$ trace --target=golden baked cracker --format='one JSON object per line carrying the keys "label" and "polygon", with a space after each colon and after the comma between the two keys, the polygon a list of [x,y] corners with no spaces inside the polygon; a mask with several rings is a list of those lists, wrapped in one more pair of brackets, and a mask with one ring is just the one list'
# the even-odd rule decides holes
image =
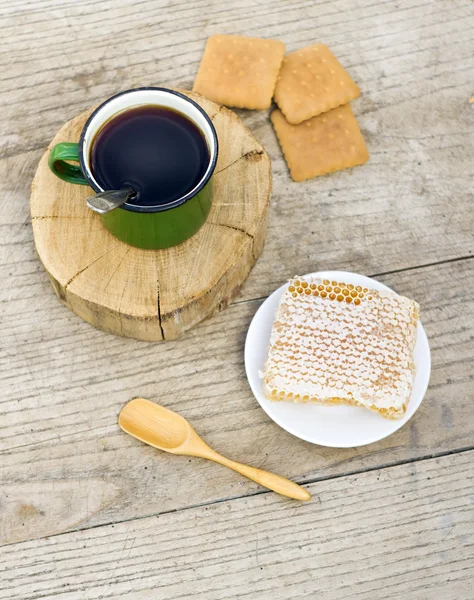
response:
{"label": "golden baked cracker", "polygon": [[363,164],[368,160],[369,154],[356,120],[349,105],[345,105],[333,109],[297,125],[288,123],[281,111],[277,109],[272,112],[271,119],[281,146],[293,180],[302,181],[317,176]]}
{"label": "golden baked cracker", "polygon": [[251,109],[264,109],[270,106],[278,74],[286,47],[281,41],[230,35],[213,35],[208,39],[202,60],[194,83],[193,90],[218,103],[228,106]]}
{"label": "golden baked cracker", "polygon": [[288,54],[284,58],[274,93],[275,100],[289,123],[296,124],[341,105],[345,104],[361,95],[358,87],[326,45],[319,43]]}

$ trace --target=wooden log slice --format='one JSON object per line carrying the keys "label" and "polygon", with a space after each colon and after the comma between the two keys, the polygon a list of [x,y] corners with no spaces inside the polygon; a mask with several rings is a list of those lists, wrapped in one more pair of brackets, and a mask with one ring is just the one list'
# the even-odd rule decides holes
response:
{"label": "wooden log slice", "polygon": [[212,119],[219,139],[219,156],[214,177],[215,198],[208,220],[197,234],[181,245],[165,250],[141,250],[119,241],[104,228],[98,216],[85,206],[85,198],[92,193],[89,187],[66,183],[54,176],[48,168],[48,156],[51,146],[62,141],[78,141],[81,130],[91,111],[84,113],[65,124],[58,133],[41,159],[32,184],[31,210],[34,238],[39,257],[61,302],[83,319],[98,328],[116,334],[148,341],[174,339],[205,318],[226,307],[238,292],[263,248],[271,188],[271,166],[269,157],[262,146],[233,112],[191,92],[183,92],[200,104]]}

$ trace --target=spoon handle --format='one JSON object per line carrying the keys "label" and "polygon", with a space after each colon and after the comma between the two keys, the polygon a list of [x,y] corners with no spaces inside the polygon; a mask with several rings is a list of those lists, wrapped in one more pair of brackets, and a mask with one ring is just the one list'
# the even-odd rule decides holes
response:
{"label": "spoon handle", "polygon": [[285,478],[270,472],[237,462],[229,459],[219,454],[213,450],[204,457],[231,469],[241,474],[263,486],[276,492],[284,496],[298,500],[307,501],[311,500],[311,495],[307,490],[295,483]]}
{"label": "spoon handle", "polygon": [[87,206],[99,214],[105,214],[123,205],[136,192],[131,188],[124,188],[120,190],[111,190],[99,193],[86,199]]}

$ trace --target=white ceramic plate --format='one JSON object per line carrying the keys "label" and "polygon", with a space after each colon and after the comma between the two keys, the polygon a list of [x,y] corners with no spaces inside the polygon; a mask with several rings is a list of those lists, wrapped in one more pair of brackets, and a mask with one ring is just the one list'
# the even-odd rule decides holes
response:
{"label": "white ceramic plate", "polygon": [[[341,406],[325,406],[269,401],[264,395],[263,382],[258,373],[263,370],[267,354],[272,326],[276,309],[286,285],[285,283],[266,299],[255,315],[248,330],[245,347],[245,364],[248,381],[258,402],[271,419],[288,432],[308,442],[331,447],[354,447],[369,444],[380,440],[392,434],[405,424],[413,415],[419,406],[425,394],[429,381],[431,365],[430,351],[427,336],[420,321],[418,324],[417,339],[414,354],[416,369],[416,376],[410,400],[405,415],[400,420],[389,420],[362,407]],[[390,290],[387,286],[373,279],[353,273],[337,271],[325,271],[310,275],[324,279],[342,281],[365,287],[382,290]]]}

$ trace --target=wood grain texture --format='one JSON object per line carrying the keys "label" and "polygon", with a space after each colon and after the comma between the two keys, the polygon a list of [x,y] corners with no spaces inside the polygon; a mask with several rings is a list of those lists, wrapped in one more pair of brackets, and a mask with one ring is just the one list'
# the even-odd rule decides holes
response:
{"label": "wood grain texture", "polygon": [[257,598],[264,600],[323,598],[327,600],[384,600],[388,598],[405,598],[409,600],[466,600],[472,596],[474,531],[474,451],[313,484],[313,500],[305,505],[282,499],[270,493],[145,519],[0,548],[1,599],[38,600],[44,598],[71,600],[122,598],[129,600],[165,600],[192,599],[219,600]]}
{"label": "wood grain texture", "polygon": [[[0,99],[2,123],[0,130],[0,383],[0,544],[77,530],[85,530],[3,548],[0,594],[7,598],[176,598],[196,594],[207,599],[237,597],[302,598],[306,597],[369,599],[404,596],[408,600],[460,600],[472,596],[472,521],[463,512],[472,500],[473,399],[474,230],[472,204],[474,107],[472,97],[474,10],[469,0],[377,2],[373,0],[262,0],[256,2],[180,1],[0,0]],[[196,327],[183,339],[160,347],[96,332],[59,304],[35,254],[28,205],[30,183],[43,152],[62,124],[114,93],[134,86],[158,84],[191,88],[206,39],[215,32],[280,38],[290,51],[321,40],[328,45],[361,88],[363,96],[352,104],[372,156],[364,167],[299,184],[291,182],[266,112],[238,112],[272,158],[274,188],[266,247],[237,300],[226,312]],[[419,302],[432,349],[433,369],[429,393],[412,421],[390,438],[365,448],[339,450],[316,447],[293,438],[271,423],[250,394],[242,368],[245,331],[261,300],[288,277],[321,269],[344,269],[375,276]],[[160,454],[119,433],[116,420],[121,406],[139,394],[181,412],[218,451],[303,482],[335,477],[312,487],[324,502],[309,504],[302,513],[269,494],[250,496],[260,489],[215,465]],[[371,473],[350,477],[350,473],[414,460],[419,462]],[[376,487],[396,474],[389,491]],[[425,457],[456,452],[438,462]],[[179,510],[205,501],[206,508]],[[182,550],[186,531],[192,541]],[[248,498],[215,502],[244,495]]]}
{"label": "wood grain texture", "polygon": [[33,180],[30,201],[35,247],[59,299],[76,314],[98,328],[113,334],[149,341],[173,340],[205,318],[226,307],[237,294],[263,248],[271,189],[271,167],[268,155],[258,141],[233,112],[193,93],[181,90],[202,106],[213,122],[219,142],[219,154],[213,179],[214,196],[210,214],[204,226],[190,239],[176,247],[153,251],[135,248],[118,240],[104,228],[98,216],[86,207],[85,200],[93,191],[87,186],[73,185],[61,180],[50,171],[48,164],[49,153],[57,143],[77,141],[92,109],[66,123],[56,135],[41,160]]}
{"label": "wood grain texture", "polygon": [[266,250],[241,293],[243,298],[263,297],[296,272],[339,268],[364,273],[378,273],[469,255],[473,248],[472,180],[474,169],[471,150],[474,145],[474,108],[468,101],[472,94],[474,16],[468,0],[442,0],[393,3],[364,0],[347,4],[347,0],[304,0],[296,9],[292,0],[262,0],[257,7],[249,0],[222,5],[216,0],[199,0],[194,3],[126,0],[117,6],[110,0],[93,5],[85,0],[73,3],[60,0],[52,5],[38,2],[6,8],[0,47],[2,121],[0,172],[3,186],[16,209],[0,207],[8,222],[18,224],[27,219],[26,199],[33,172],[46,146],[63,123],[112,94],[132,86],[160,84],[191,88],[207,37],[213,33],[237,33],[282,39],[290,51],[319,40],[327,44],[359,85],[363,95],[352,104],[372,156],[364,167],[302,183],[291,182],[266,111],[242,111],[238,112],[270,154],[273,162],[274,188]]}
{"label": "wood grain texture", "polygon": [[[361,448],[340,450],[314,446],[290,436],[273,423],[259,407],[246,382],[243,361],[243,346],[248,325],[261,301],[235,303],[228,310],[191,330],[186,337],[160,346],[122,339],[89,328],[51,297],[48,282],[35,300],[19,297],[6,305],[9,329],[4,331],[9,369],[2,374],[0,462],[2,505],[0,538],[4,543],[169,511],[204,502],[254,493],[259,487],[205,461],[170,456],[147,447],[123,434],[117,424],[118,412],[134,396],[146,397],[182,414],[213,448],[227,456],[302,482],[473,446],[473,421],[474,297],[469,282],[474,280],[473,259],[386,276],[380,279],[397,291],[420,302],[421,318],[431,344],[433,369],[428,394],[411,422],[384,441]],[[37,510],[23,519],[21,506],[31,503]]]}

